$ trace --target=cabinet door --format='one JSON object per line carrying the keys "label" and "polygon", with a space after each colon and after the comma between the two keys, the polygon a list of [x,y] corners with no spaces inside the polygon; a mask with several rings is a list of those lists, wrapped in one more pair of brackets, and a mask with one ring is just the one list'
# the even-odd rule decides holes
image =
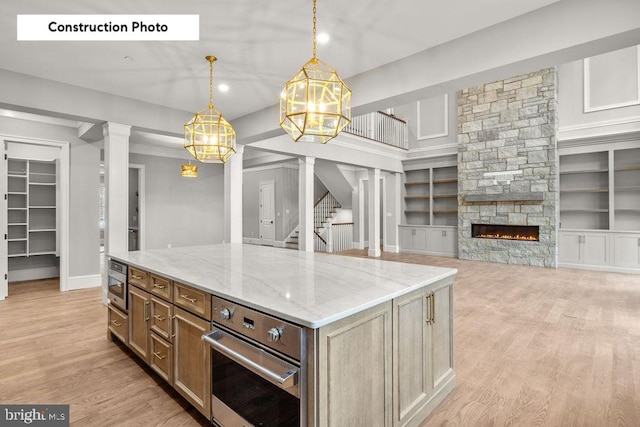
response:
{"label": "cabinet door", "polygon": [[150,333],[150,347],[149,366],[155,371],[164,379],[171,384],[172,378],[172,345],[156,335],[155,333]]}
{"label": "cabinet door", "polygon": [[432,305],[428,308],[432,313],[429,325],[430,344],[431,376],[430,390],[436,391],[445,385],[454,374],[452,315],[453,311],[453,296],[452,279],[448,279],[435,285],[431,288],[432,290],[429,303]]}
{"label": "cabinet door", "polygon": [[173,329],[174,336],[173,347],[174,356],[173,375],[173,387],[205,416],[210,419],[211,387],[211,365],[210,346],[201,339],[202,335],[211,330],[210,323],[175,306]]}
{"label": "cabinet door", "polygon": [[129,347],[141,358],[148,363],[149,329],[149,294],[133,286],[129,286]]}
{"label": "cabinet door", "polygon": [[625,267],[640,268],[640,235],[616,235],[614,238],[614,265],[621,267]]}
{"label": "cabinet door", "polygon": [[610,264],[610,256],[608,256],[608,235],[604,234],[585,234],[583,240],[584,262],[585,264],[596,265],[606,265]]}
{"label": "cabinet door", "polygon": [[413,249],[421,251],[427,250],[427,240],[428,242],[427,233],[427,229],[421,228],[416,228],[413,237]]}
{"label": "cabinet door", "polygon": [[400,248],[401,250],[406,249],[413,249],[413,229],[407,228],[402,227],[401,229],[400,227]]}
{"label": "cabinet door", "polygon": [[319,427],[332,426],[363,426],[372,427],[392,425],[392,334],[391,326],[392,304],[387,302],[324,326],[317,331],[317,374],[318,393],[317,397],[318,423],[308,423]]}
{"label": "cabinet door", "polygon": [[393,356],[394,362],[393,373],[394,425],[403,425],[428,401],[431,385],[430,377],[429,342],[426,325],[428,304],[427,295],[424,289],[421,289],[393,300]]}
{"label": "cabinet door", "polygon": [[448,254],[454,255],[457,254],[457,239],[458,237],[457,228],[452,229],[445,229],[445,235],[443,241],[443,251]]}
{"label": "cabinet door", "polygon": [[581,249],[581,242],[582,238],[580,233],[572,232],[559,232],[559,243],[558,247],[559,255],[559,262],[564,263],[573,263],[575,264],[582,263],[582,258],[580,253]]}

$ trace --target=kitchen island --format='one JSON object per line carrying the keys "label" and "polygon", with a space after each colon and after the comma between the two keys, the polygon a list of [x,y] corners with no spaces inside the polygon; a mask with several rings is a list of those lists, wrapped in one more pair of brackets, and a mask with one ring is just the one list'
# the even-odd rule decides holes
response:
{"label": "kitchen island", "polygon": [[[144,346],[144,342],[133,343],[139,322],[134,321],[137,298],[145,298],[141,291],[146,291],[149,300],[167,293],[159,302],[175,303],[175,312],[206,300],[202,308],[194,307],[181,317],[193,314],[206,321],[223,316],[224,309],[216,300],[226,301],[302,327],[299,391],[302,425],[418,425],[454,387],[452,307],[454,269],[238,244],[216,245],[109,254],[110,258],[129,265],[129,313],[114,312],[124,318],[118,324],[128,323],[128,334],[113,334],[133,349]],[[176,327],[158,328],[164,339],[154,338],[153,325],[145,324],[139,329],[151,331],[144,338],[152,348],[155,341],[167,347],[167,359],[178,360],[175,338]],[[211,384],[205,380],[199,397],[184,395],[208,417],[212,416],[208,401]],[[202,377],[210,376],[210,357],[205,344]],[[150,348],[138,353],[153,367],[155,350]],[[145,301],[143,320],[153,323],[155,318],[145,308],[154,301]],[[167,368],[161,370],[177,389],[174,366],[173,373]],[[192,297],[194,293],[205,295],[210,299]]]}

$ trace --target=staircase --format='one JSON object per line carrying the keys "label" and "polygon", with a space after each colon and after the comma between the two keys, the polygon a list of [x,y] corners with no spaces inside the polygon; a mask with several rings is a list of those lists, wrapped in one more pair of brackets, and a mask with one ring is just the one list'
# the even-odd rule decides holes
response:
{"label": "staircase", "polygon": [[[337,213],[341,206],[331,193],[328,190],[316,203],[314,207],[314,251],[327,251],[327,229],[333,221]],[[299,231],[299,224],[285,240],[285,248],[298,249]]]}

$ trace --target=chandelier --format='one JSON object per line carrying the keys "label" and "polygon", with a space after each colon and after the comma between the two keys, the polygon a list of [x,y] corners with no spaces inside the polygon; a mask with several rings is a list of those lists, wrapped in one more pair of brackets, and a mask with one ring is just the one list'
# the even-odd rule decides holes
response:
{"label": "chandelier", "polygon": [[236,134],[234,129],[213,104],[213,63],[218,59],[214,56],[206,56],[207,61],[210,63],[210,94],[208,107],[198,111],[192,119],[184,125],[185,131],[185,140],[184,145],[185,149],[191,153],[194,158],[204,163],[225,163],[236,151]]}
{"label": "chandelier", "polygon": [[280,126],[296,141],[325,143],[337,136],[341,130],[351,122],[351,91],[332,67],[316,57],[316,0],[313,0],[313,56],[302,68],[299,72],[288,81],[280,96]]}
{"label": "chandelier", "polygon": [[188,164],[182,164],[181,167],[181,176],[184,177],[197,177],[198,175],[198,166],[196,165],[192,165],[190,160]]}

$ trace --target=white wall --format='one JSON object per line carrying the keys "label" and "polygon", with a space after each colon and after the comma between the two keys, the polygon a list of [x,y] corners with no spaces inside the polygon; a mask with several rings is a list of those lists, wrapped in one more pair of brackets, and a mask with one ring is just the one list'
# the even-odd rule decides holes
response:
{"label": "white wall", "polygon": [[223,179],[223,165],[198,163],[198,178],[183,178],[180,174],[184,160],[179,159],[130,153],[130,163],[145,165],[145,219],[145,249],[187,246],[220,243],[224,240],[223,205],[224,184]]}
{"label": "white wall", "polygon": [[274,181],[275,209],[276,214],[274,240],[282,243],[290,233],[298,224],[298,172],[297,163],[293,166],[287,165],[275,165],[246,170],[243,174],[243,237],[249,239],[259,239],[260,234],[259,225],[259,187],[261,181]]}
{"label": "white wall", "polygon": [[[559,139],[564,140],[594,137],[605,135],[640,131],[640,102],[639,98],[640,76],[640,54],[638,45],[602,55],[586,61],[580,60],[558,66],[558,101]],[[586,63],[590,72],[585,77],[585,67]],[[632,103],[633,98],[639,101],[632,105],[623,105]],[[594,88],[603,93],[592,93]]]}

